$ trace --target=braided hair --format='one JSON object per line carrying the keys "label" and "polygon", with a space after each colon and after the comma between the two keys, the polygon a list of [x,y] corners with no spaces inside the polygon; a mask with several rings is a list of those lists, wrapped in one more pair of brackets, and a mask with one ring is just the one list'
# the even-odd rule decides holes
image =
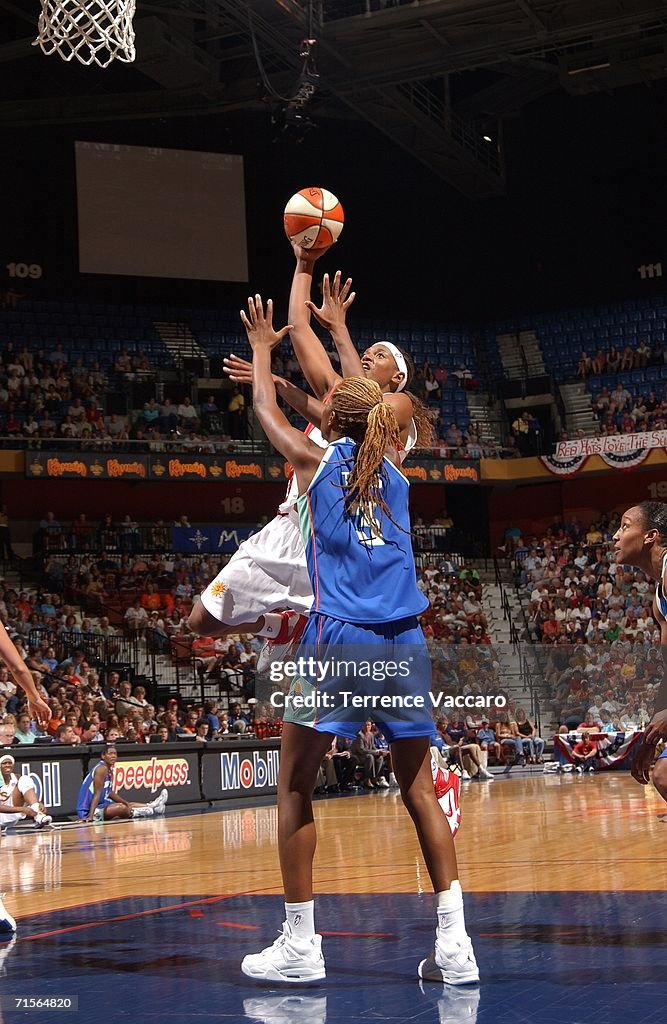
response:
{"label": "braided hair", "polygon": [[357,511],[361,513],[375,535],[382,535],[375,517],[378,508],[393,521],[390,511],[383,497],[381,485],[381,470],[387,447],[399,448],[400,444],[400,431],[394,412],[385,401],[379,385],[373,380],[359,376],[344,378],[331,395],[330,404],[335,413],[339,429],[358,443],[354,458],[354,464],[347,483],[345,501],[348,512]]}

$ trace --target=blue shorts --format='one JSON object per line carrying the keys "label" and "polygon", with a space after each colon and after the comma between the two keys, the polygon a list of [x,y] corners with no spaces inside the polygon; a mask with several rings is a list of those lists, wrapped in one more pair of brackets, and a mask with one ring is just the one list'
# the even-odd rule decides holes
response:
{"label": "blue shorts", "polygon": [[293,672],[282,720],[351,739],[355,738],[365,721],[370,718],[389,742],[402,739],[431,736],[434,731],[430,657],[422,631],[414,617],[387,623],[357,625],[314,612],[306,625],[299,649],[293,660]]}
{"label": "blue shorts", "polygon": [[[104,820],[104,808],[113,803],[111,800],[101,800],[98,804],[93,817],[94,822]],[[77,817],[82,820],[87,818],[90,809],[77,808]]]}

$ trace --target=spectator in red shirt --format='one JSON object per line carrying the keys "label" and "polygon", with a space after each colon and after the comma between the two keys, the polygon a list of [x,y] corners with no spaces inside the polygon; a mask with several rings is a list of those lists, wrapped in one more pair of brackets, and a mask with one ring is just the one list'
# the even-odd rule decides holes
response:
{"label": "spectator in red shirt", "polygon": [[581,740],[573,747],[573,755],[575,759],[575,765],[580,770],[595,771],[594,760],[597,755],[597,744],[590,740],[590,736],[588,732],[583,732]]}

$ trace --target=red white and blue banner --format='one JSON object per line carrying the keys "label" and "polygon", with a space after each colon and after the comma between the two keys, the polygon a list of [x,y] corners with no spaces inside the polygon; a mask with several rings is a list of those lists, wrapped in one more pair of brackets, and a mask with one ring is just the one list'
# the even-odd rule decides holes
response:
{"label": "red white and blue banner", "polygon": [[[596,769],[609,769],[622,770],[631,768],[634,749],[643,737],[643,732],[633,732],[629,733],[619,732],[617,733],[590,733],[590,739],[597,744],[598,753],[594,761]],[[560,753],[567,762],[574,764],[573,749],[581,739],[581,734],[575,733],[559,734],[554,736],[554,747],[556,752]]]}
{"label": "red white and blue banner", "polygon": [[591,456],[598,456],[611,468],[630,469],[640,465],[645,461],[652,450],[658,448],[667,449],[667,430],[657,430],[639,433],[580,438],[557,442],[553,454],[540,457],[541,462],[553,474],[559,476],[572,476],[579,472]]}
{"label": "red white and blue banner", "polygon": [[657,430],[648,432],[580,438],[557,442],[555,446],[554,455],[558,459],[596,455],[622,456],[636,454],[646,449],[657,448],[667,448],[667,430]]}

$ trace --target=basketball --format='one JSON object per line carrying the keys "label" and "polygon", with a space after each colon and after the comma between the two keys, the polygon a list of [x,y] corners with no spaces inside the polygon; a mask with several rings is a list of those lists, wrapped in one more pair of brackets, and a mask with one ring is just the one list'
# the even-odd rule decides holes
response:
{"label": "basketball", "polygon": [[303,188],[291,197],[284,210],[284,225],[286,233],[292,242],[306,249],[317,249],[326,247],[337,241],[344,225],[344,213],[343,208],[336,196],[328,190],[319,187]]}

